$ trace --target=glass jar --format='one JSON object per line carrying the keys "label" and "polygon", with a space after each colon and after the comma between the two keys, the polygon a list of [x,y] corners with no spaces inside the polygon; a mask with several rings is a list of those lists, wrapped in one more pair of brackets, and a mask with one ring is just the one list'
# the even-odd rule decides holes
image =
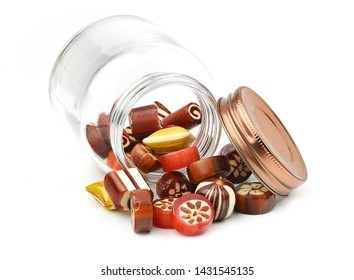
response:
{"label": "glass jar", "polygon": [[[194,144],[198,147],[201,157],[207,157],[214,153],[218,145],[221,128],[219,119],[216,109],[216,101],[209,90],[212,86],[212,80],[208,71],[199,59],[158,27],[150,22],[134,16],[114,16],[97,21],[78,32],[65,46],[59,55],[52,71],[49,90],[51,102],[54,108],[63,113],[75,131],[80,137],[92,158],[103,171],[107,172],[111,170],[107,164],[107,159],[97,154],[92,148],[87,139],[87,126],[103,125],[98,123],[98,116],[102,113],[109,115],[109,126],[110,144],[120,164],[125,168],[133,165],[122,148],[122,133],[124,128],[128,126],[128,115],[132,108],[158,101],[165,105],[172,105],[176,109],[190,102],[196,102],[201,106],[203,117],[200,127],[194,131],[196,138]],[[149,181],[156,181],[161,175],[162,171],[144,174]]]}
{"label": "glass jar", "polygon": [[[213,155],[218,145],[221,132],[221,124],[234,147],[255,176],[275,194],[285,196],[307,180],[307,170],[301,155],[289,133],[273,111],[258,94],[246,87],[240,87],[234,92],[216,102],[211,92],[214,87],[210,74],[200,60],[157,26],[143,19],[132,16],[115,16],[100,20],[88,26],[76,34],[66,45],[59,55],[53,69],[50,81],[50,97],[53,107],[64,114],[75,131],[81,138],[90,155],[100,168],[106,172],[111,170],[107,163],[107,158],[92,148],[92,143],[88,139],[88,128],[100,129],[104,126],[110,148],[123,168],[134,166],[124,151],[122,143],[122,132],[129,124],[128,117],[131,109],[158,101],[167,107],[172,106],[171,111],[191,102],[199,103],[203,115],[201,124],[192,130],[196,138],[193,144],[197,147],[202,158]],[[161,176],[162,170],[143,175],[150,182],[156,182]]]}

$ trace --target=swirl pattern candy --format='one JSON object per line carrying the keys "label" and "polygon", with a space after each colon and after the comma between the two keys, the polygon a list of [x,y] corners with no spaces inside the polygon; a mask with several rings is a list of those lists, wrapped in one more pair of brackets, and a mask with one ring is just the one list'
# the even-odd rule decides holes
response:
{"label": "swirl pattern candy", "polygon": [[181,108],[162,119],[161,123],[162,127],[167,127],[170,125],[180,126],[185,128],[187,129],[191,129],[200,124],[202,120],[202,111],[199,105],[195,103],[189,103]]}
{"label": "swirl pattern candy", "polygon": [[212,204],[214,208],[215,215],[214,217],[214,221],[220,221],[225,219],[229,217],[233,212],[235,207],[236,199],[234,187],[232,183],[226,179],[220,178],[210,178],[198,184],[195,193],[200,194],[206,197]]}

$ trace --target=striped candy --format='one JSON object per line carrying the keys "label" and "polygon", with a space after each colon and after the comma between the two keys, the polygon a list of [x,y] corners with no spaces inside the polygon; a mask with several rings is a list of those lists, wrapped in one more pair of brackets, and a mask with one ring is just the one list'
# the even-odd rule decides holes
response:
{"label": "striped candy", "polygon": [[107,174],[104,179],[104,186],[107,192],[111,198],[115,206],[118,211],[124,211],[129,210],[129,205],[130,195],[133,190],[140,189],[151,190],[149,186],[144,179],[140,173],[137,168],[129,168],[124,170],[112,171]]}
{"label": "striped candy", "polygon": [[210,178],[205,180],[198,184],[195,193],[200,194],[206,197],[210,201],[214,208],[215,214],[214,221],[220,221],[225,219],[229,217],[233,213],[236,201],[235,191],[232,183],[226,179],[220,178]]}

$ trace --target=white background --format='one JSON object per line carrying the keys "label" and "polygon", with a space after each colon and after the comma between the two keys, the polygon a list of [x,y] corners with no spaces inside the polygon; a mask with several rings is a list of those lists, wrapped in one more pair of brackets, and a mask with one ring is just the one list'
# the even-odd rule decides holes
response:
{"label": "white background", "polygon": [[[104,266],[137,268],[141,267],[184,268],[193,270],[195,266],[254,266],[255,275],[243,279],[280,279],[327,278],[348,279],[353,277],[352,263],[353,253],[353,188],[353,112],[354,74],[353,9],[349,1],[295,1],[289,4],[284,1],[88,1],[31,1],[2,1],[0,5],[0,99],[2,127],[0,151],[1,168],[0,203],[1,228],[0,233],[0,279],[105,279],[99,272]],[[104,174],[95,167],[69,129],[53,112],[48,97],[49,76],[56,57],[67,40],[82,27],[98,19],[115,14],[131,14],[141,16],[162,26],[183,45],[196,54],[208,67],[221,89],[216,98],[224,96],[243,84],[251,87],[267,101],[286,125],[300,149],[307,164],[309,177],[307,182],[278,204],[271,213],[261,216],[249,216],[235,215],[222,223],[214,224],[208,232],[198,237],[186,237],[172,231],[154,229],[150,234],[142,235],[134,234],[131,228],[129,214],[105,211],[83,190],[86,185],[102,179]],[[132,277],[115,276],[108,279],[131,279]],[[209,279],[190,275],[185,279]]]}

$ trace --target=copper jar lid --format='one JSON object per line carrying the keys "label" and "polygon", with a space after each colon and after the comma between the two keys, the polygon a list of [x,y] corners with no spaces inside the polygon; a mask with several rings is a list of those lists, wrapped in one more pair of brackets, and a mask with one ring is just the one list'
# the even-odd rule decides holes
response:
{"label": "copper jar lid", "polygon": [[246,87],[240,87],[233,93],[224,98],[220,98],[217,103],[223,126],[231,141],[243,159],[256,177],[272,191],[281,196],[286,196],[294,189],[306,181],[307,177],[307,172],[305,164],[301,155],[296,145],[288,132],[282,123],[276,115],[263,99],[252,90]]}

